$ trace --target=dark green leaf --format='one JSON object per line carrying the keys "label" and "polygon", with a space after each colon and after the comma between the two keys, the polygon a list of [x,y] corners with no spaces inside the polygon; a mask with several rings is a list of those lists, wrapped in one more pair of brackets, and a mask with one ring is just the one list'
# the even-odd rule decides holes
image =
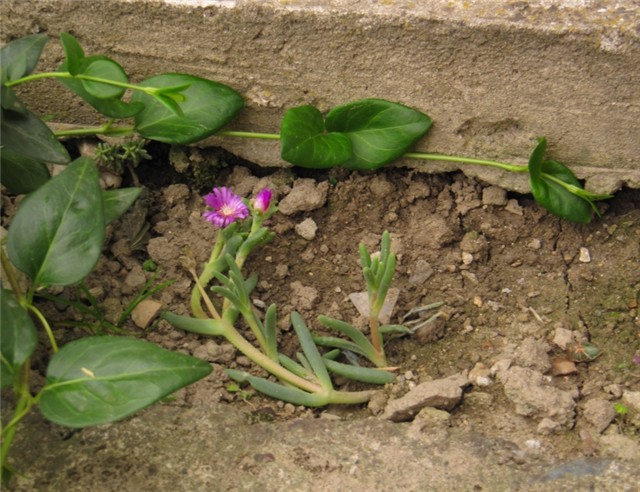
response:
{"label": "dark green leaf", "polygon": [[326,119],[326,127],[329,132],[338,132],[346,134],[352,141],[352,157],[342,165],[351,169],[375,169],[400,157],[410,149],[430,128],[432,121],[427,115],[403,105],[380,99],[365,99],[337,107],[330,111]]}
{"label": "dark green leaf", "polygon": [[42,50],[48,39],[45,34],[36,34],[23,37],[7,44],[0,49],[0,82],[4,83],[8,81],[19,79],[31,73],[37,64],[41,54]]}
{"label": "dark green leaf", "polygon": [[[85,101],[102,114],[111,118],[123,119],[132,117],[143,109],[144,105],[140,103],[126,103],[118,97],[114,97],[105,99],[96,97],[87,91],[82,81],[78,79],[70,78],[60,78],[58,81]],[[59,68],[60,71],[69,71],[66,61]]]}
{"label": "dark green leaf", "polygon": [[107,190],[102,191],[103,199],[104,224],[107,225],[115,220],[125,213],[138,197],[143,189],[140,188],[119,188],[121,189]]}
{"label": "dark green leaf", "polygon": [[104,235],[104,222],[102,208],[102,195],[99,185],[99,176],[95,165],[91,159],[82,157],[70,164],[63,172],[29,195],[22,201],[9,230],[7,246],[10,259],[15,266],[30,276],[35,283],[46,285],[68,285],[80,281],[92,270],[102,251]]}
{"label": "dark green leaf", "polygon": [[45,417],[55,423],[74,428],[96,425],[121,419],[154,403],[177,390],[207,376],[213,370],[208,362],[176,352],[171,352],[149,342],[127,338],[106,336],[84,338],[65,345],[52,359],[47,369],[47,382],[40,400],[40,409]]}
{"label": "dark green leaf", "polygon": [[[118,63],[111,59],[100,56],[94,56],[83,59],[81,69],[81,76],[86,76],[115,81],[121,83],[128,83],[128,78],[122,67]],[[91,95],[99,99],[119,99],[124,93],[126,89],[111,84],[81,79],[85,90]]]}
{"label": "dark green leaf", "polygon": [[139,85],[158,88],[177,86],[184,84],[191,84],[182,93],[187,99],[183,102],[177,102],[184,116],[180,116],[150,95],[137,91],[133,94],[132,101],[145,104],[145,109],[135,116],[136,128],[139,133],[146,138],[167,143],[180,144],[188,144],[205,138],[213,134],[229,122],[243,106],[243,101],[241,96],[231,88],[219,83],[198,77],[181,74],[162,74],[146,80]]}
{"label": "dark green leaf", "polygon": [[318,109],[312,106],[301,106],[287,110],[282,122],[280,139],[281,143],[281,155],[283,159],[297,166],[308,168],[330,168],[341,164],[351,158],[351,140],[345,135],[338,133],[325,133],[325,127],[322,115]]}
{"label": "dark green leaf", "polygon": [[39,161],[62,164],[66,164],[70,159],[66,150],[47,126],[36,116],[26,109],[21,113],[2,109],[2,120],[0,124],[0,137],[4,150],[8,150],[16,154]]}
{"label": "dark green leaf", "polygon": [[582,223],[587,223],[591,220],[592,212],[592,207],[589,202],[571,192],[556,181],[558,181],[582,188],[581,184],[572,172],[564,165],[556,161],[544,160],[544,155],[546,148],[546,140],[542,137],[530,157],[529,164],[530,184],[532,193],[536,201],[551,213],[557,216],[573,222]]}
{"label": "dark green leaf", "polygon": [[23,194],[30,193],[44,184],[49,180],[50,176],[47,166],[43,163],[34,159],[20,155],[8,149],[3,149],[0,155],[0,176],[2,184],[14,193]]}
{"label": "dark green leaf", "polygon": [[81,70],[81,65],[85,56],[83,49],[75,37],[67,33],[60,33],[60,39],[65,51],[67,69],[70,74],[76,76]]}
{"label": "dark green leaf", "polygon": [[24,363],[31,355],[36,347],[37,339],[36,329],[28,313],[19,303],[10,290],[2,288],[0,301],[1,305],[0,346],[2,357],[0,380],[3,388],[12,384],[15,375]]}
{"label": "dark green leaf", "polygon": [[27,110],[15,93],[12,88],[7,87],[3,85],[0,88],[1,92],[0,105],[3,110],[8,110],[23,113]]}

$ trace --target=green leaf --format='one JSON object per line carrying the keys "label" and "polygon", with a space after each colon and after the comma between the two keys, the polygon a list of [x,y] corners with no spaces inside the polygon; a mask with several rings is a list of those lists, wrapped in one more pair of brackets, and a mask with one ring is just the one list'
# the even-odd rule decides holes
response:
{"label": "green leaf", "polygon": [[530,156],[529,165],[530,183],[532,194],[538,203],[554,215],[576,223],[589,223],[592,215],[592,206],[590,202],[569,191],[557,181],[581,188],[581,184],[569,168],[558,162],[544,159],[546,148],[546,139],[542,138]]}
{"label": "green leaf", "polygon": [[326,127],[329,132],[338,132],[346,134],[352,142],[352,157],[342,165],[350,169],[374,169],[382,166],[400,157],[410,149],[430,128],[432,121],[427,115],[403,105],[380,99],[365,99],[337,107],[330,111],[326,118]]}
{"label": "green leaf", "polygon": [[340,363],[326,358],[323,358],[324,361],[327,367],[332,373],[357,381],[375,384],[385,384],[390,383],[395,379],[395,375],[393,373],[373,368],[355,366],[353,365]]}
{"label": "green leaf", "polygon": [[8,150],[16,154],[39,161],[61,164],[69,163],[70,158],[65,148],[57,139],[45,123],[25,108],[23,112],[8,111],[3,108],[2,113],[2,120],[0,124],[0,138],[2,142],[3,151]]}
{"label": "green leaf", "polygon": [[[102,114],[110,118],[125,119],[133,116],[144,109],[144,105],[140,103],[128,103],[120,99],[121,97],[103,98],[96,97],[86,90],[84,83],[80,79],[70,78],[59,78],[59,82],[84,100]],[[69,71],[68,65],[65,61],[59,68],[60,71]]]}
{"label": "green leaf", "polygon": [[243,99],[237,92],[225,85],[199,77],[181,74],[162,74],[143,81],[140,85],[148,87],[162,88],[190,84],[182,93],[187,99],[183,102],[178,102],[173,98],[184,116],[180,116],[150,95],[137,90],[132,97],[132,102],[144,103],[145,109],[135,116],[136,130],[146,138],[172,144],[189,144],[203,139],[213,134],[229,122],[243,106]]}
{"label": "green leaf", "polygon": [[[80,75],[115,81],[121,83],[128,83],[128,78],[122,67],[116,62],[109,58],[101,56],[86,57],[82,62]],[[99,99],[120,99],[125,92],[125,88],[106,83],[87,80],[80,77],[83,87],[90,95]]]}
{"label": "green leaf", "polygon": [[23,37],[7,44],[0,49],[0,83],[19,79],[31,73],[36,66],[48,37],[44,34],[36,34]]}
{"label": "green leaf", "polygon": [[81,70],[81,65],[85,57],[83,49],[75,37],[67,33],[60,33],[60,40],[65,51],[67,69],[70,74],[76,76]]}
{"label": "green leaf", "polygon": [[47,386],[43,389],[40,405],[41,412],[47,419],[58,424],[75,428],[96,425],[121,419],[150,405],[179,389],[207,376],[212,370],[211,365],[202,360],[176,352],[171,352],[149,342],[121,337],[105,336],[84,338],[67,344],[52,358],[47,371]]}
{"label": "green leaf", "polygon": [[291,321],[304,353],[312,369],[320,384],[324,389],[329,390],[333,389],[333,385],[323,360],[314,342],[311,334],[300,314],[295,311],[291,312]]}
{"label": "green leaf", "polygon": [[347,136],[339,133],[325,133],[325,126],[322,115],[317,108],[308,105],[289,109],[284,116],[281,126],[281,158],[297,166],[308,168],[329,168],[342,164],[351,157],[351,141]]}
{"label": "green leaf", "polygon": [[0,347],[2,358],[0,377],[2,388],[9,386],[13,383],[15,375],[31,355],[36,347],[37,339],[36,328],[28,313],[19,303],[11,291],[6,289],[2,288],[0,302],[1,307],[0,314],[1,319],[0,332]]}
{"label": "green leaf", "polygon": [[140,194],[142,190],[141,188],[119,188],[121,189],[107,190],[102,190],[103,202],[103,206],[104,222],[106,226],[118,218],[127,211],[129,207],[133,204]]}
{"label": "green leaf", "polygon": [[49,285],[68,285],[80,281],[92,270],[102,251],[104,235],[104,222],[102,208],[102,196],[97,168],[90,158],[81,157],[69,165],[63,172],[29,195],[22,201],[9,229],[7,246],[9,257],[14,265],[28,275],[36,284]]}
{"label": "green leaf", "polygon": [[245,372],[231,369],[224,371],[233,379],[238,382],[247,382],[255,389],[271,397],[297,405],[301,405],[309,407],[319,407],[328,404],[328,399],[326,395],[320,394],[312,394],[297,388],[284,386],[266,379],[251,375]]}
{"label": "green leaf", "polygon": [[17,154],[10,150],[4,148],[0,154],[0,178],[2,184],[14,193],[21,194],[29,193],[43,185],[49,180],[50,176],[47,166],[43,163],[37,160]]}

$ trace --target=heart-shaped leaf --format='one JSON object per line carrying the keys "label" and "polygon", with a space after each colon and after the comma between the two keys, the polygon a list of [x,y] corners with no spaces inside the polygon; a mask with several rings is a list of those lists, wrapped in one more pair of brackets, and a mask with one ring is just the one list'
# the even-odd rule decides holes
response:
{"label": "heart-shaped leaf", "polygon": [[169,351],[145,341],[121,337],[104,336],[83,338],[65,345],[52,359],[47,370],[47,386],[43,389],[40,401],[40,409],[44,416],[51,421],[64,426],[76,428],[96,425],[121,419],[154,403],[177,390],[207,376],[212,370],[210,364],[205,361],[176,352]]}
{"label": "heart-shaped leaf", "polygon": [[36,66],[48,37],[44,34],[36,34],[23,37],[7,44],[0,49],[0,83],[4,83],[11,80],[16,80],[30,74]]}
{"label": "heart-shaped leaf", "polygon": [[67,33],[60,33],[60,39],[66,54],[66,63],[68,72],[72,75],[77,75],[81,70],[81,65],[85,57],[84,51],[74,36]]}
{"label": "heart-shaped leaf", "polygon": [[592,216],[592,206],[590,202],[569,191],[562,183],[576,187],[582,188],[581,184],[572,171],[559,162],[551,160],[543,160],[546,149],[546,140],[542,137],[530,157],[529,164],[530,184],[532,193],[536,201],[554,215],[576,223],[588,223]]}
{"label": "heart-shaped leaf", "polygon": [[64,147],[57,139],[45,123],[32,113],[25,109],[21,112],[3,110],[0,125],[0,138],[2,142],[3,151],[8,150],[16,154],[38,161],[65,164],[70,160],[68,153]]}
{"label": "heart-shaped leaf", "polygon": [[382,166],[400,157],[410,149],[430,128],[432,121],[427,115],[403,105],[380,99],[365,99],[337,107],[330,111],[326,118],[326,127],[329,132],[336,132],[343,133],[350,138],[352,145],[352,157],[342,165],[350,169],[374,169]]}
{"label": "heart-shaped leaf", "polygon": [[104,235],[104,225],[102,197],[97,168],[91,159],[83,157],[73,162],[60,174],[29,195],[22,201],[9,229],[7,245],[9,257],[14,265],[29,276],[36,284],[47,285],[68,285],[80,281],[92,270],[102,251]]}
{"label": "heart-shaped leaf", "polygon": [[322,115],[317,108],[308,105],[290,109],[286,113],[281,125],[281,155],[283,159],[297,166],[308,168],[329,168],[343,163],[351,157],[351,141],[347,136],[339,133],[325,133],[325,127]]}
{"label": "heart-shaped leaf", "polygon": [[119,188],[121,189],[107,190],[102,191],[103,201],[104,224],[107,225],[115,220],[125,213],[138,197],[143,189],[139,188]]}
{"label": "heart-shaped leaf", "polygon": [[50,175],[46,165],[37,160],[17,154],[10,150],[4,148],[0,154],[0,177],[2,185],[6,187],[14,193],[23,194],[30,193],[44,184],[49,180]]}
{"label": "heart-shaped leaf", "polygon": [[0,300],[1,306],[0,315],[1,319],[0,332],[0,347],[2,358],[0,377],[2,388],[12,385],[16,374],[35,349],[37,341],[36,329],[26,310],[21,306],[11,291],[3,288]]}
{"label": "heart-shaped leaf", "polygon": [[166,101],[161,102],[149,94],[137,91],[132,95],[132,102],[143,103],[146,108],[135,116],[136,130],[146,138],[172,144],[187,144],[204,139],[217,131],[229,122],[243,106],[243,99],[237,92],[225,85],[199,77],[181,74],[162,74],[143,81],[142,86],[159,88],[177,86],[188,84],[188,88],[181,93],[186,97],[181,103],[171,96],[171,100],[179,106],[182,116],[166,106]]}

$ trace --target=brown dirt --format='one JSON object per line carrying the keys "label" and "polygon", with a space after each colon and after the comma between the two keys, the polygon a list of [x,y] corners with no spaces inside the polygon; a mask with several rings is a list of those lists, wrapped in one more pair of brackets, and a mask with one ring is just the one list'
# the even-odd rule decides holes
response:
{"label": "brown dirt", "polygon": [[[294,308],[319,332],[321,327],[313,320],[320,314],[332,315],[364,328],[364,322],[348,298],[349,293],[365,290],[356,250],[361,242],[374,251],[384,230],[390,231],[399,262],[393,286],[401,292],[391,321],[399,323],[410,309],[442,300],[447,322],[439,321],[414,336],[388,341],[387,354],[391,363],[399,367],[397,381],[383,389],[383,396],[368,408],[350,407],[309,410],[283,404],[257,394],[227,392],[226,366],[254,370],[249,361],[224,342],[182,332],[159,320],[145,332],[128,323],[126,329],[166,347],[209,359],[215,367],[211,376],[178,393],[172,405],[197,405],[204,402],[223,402],[258,418],[314,418],[324,411],[350,420],[380,412],[386,398],[396,398],[423,381],[442,378],[474,369],[488,374],[488,385],[473,384],[451,414],[450,425],[522,444],[536,436],[530,447],[549,460],[586,455],[638,458],[640,423],[637,410],[615,418],[600,434],[600,415],[586,404],[591,400],[619,403],[624,392],[640,392],[640,368],[631,358],[640,352],[640,320],[637,313],[640,294],[640,192],[625,189],[602,207],[605,214],[588,225],[569,224],[544,212],[528,195],[510,194],[459,174],[428,175],[400,168],[390,168],[371,173],[333,171],[326,173],[224,166],[217,159],[217,179],[202,184],[202,173],[155,175],[139,169],[142,184],[149,187],[149,195],[137,212],[151,224],[146,244],[132,251],[129,238],[137,234],[142,223],[129,217],[111,226],[109,246],[95,273],[87,280],[110,317],[118,313],[152,275],[141,267],[151,257],[160,269],[156,281],[174,280],[173,284],[154,296],[173,312],[186,315],[192,283],[177,261],[187,245],[201,263],[207,259],[216,233],[199,217],[204,208],[200,197],[209,187],[227,185],[248,196],[263,186],[271,186],[283,200],[297,179],[312,179],[328,188],[326,203],[311,211],[274,215],[269,223],[276,237],[248,260],[246,271],[259,273],[260,281],[253,295],[257,305],[278,303],[281,351],[291,354],[298,347],[287,317]],[[503,360],[544,374],[549,385],[573,396],[576,413],[560,426],[540,427],[544,418],[553,418],[553,410],[524,413],[505,390],[505,383],[488,369]],[[557,328],[575,330],[603,352],[596,360],[577,364],[577,373],[550,377],[550,360],[568,357],[553,341]],[[314,240],[303,239],[295,226],[310,217],[318,227]],[[77,335],[57,330],[60,339]]]}

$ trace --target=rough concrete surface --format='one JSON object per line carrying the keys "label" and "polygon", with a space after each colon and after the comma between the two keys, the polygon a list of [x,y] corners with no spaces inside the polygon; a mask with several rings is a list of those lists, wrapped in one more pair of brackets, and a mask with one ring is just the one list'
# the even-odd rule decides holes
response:
{"label": "rough concrete surface", "polygon": [[[572,490],[630,490],[640,479],[640,471],[636,462],[599,458],[582,458],[562,463],[546,463],[537,459],[534,447],[452,429],[433,429],[408,423],[399,424],[376,418],[348,421],[317,419],[248,423],[246,414],[216,406],[202,406],[189,409],[158,405],[126,421],[71,433],[46,423],[35,413],[26,420],[30,432],[18,432],[12,451],[13,464],[23,463],[23,476],[17,477],[15,491],[112,491],[131,492],[162,491],[337,491],[380,491],[391,492],[499,490],[555,491]],[[34,453],[34,444],[40,452]]]}
{"label": "rough concrete surface", "polygon": [[[4,42],[30,33],[45,32],[55,39],[63,30],[75,34],[89,54],[106,54],[121,62],[134,81],[162,72],[175,71],[200,75],[232,86],[246,98],[246,107],[231,128],[262,132],[278,132],[281,119],[287,108],[310,103],[325,111],[337,105],[367,97],[380,97],[410,105],[430,115],[435,123],[429,135],[418,144],[418,150],[504,160],[524,164],[538,136],[548,136],[551,157],[569,165],[580,178],[588,178],[587,187],[597,191],[613,191],[623,184],[640,188],[640,7],[637,1],[571,0],[485,0],[481,2],[386,0],[375,1],[333,0],[174,0],[167,2],[148,0],[4,0],[1,7]],[[31,84],[23,89],[32,109],[51,115],[59,122],[94,123],[96,115],[50,80]],[[282,165],[277,142],[241,140],[210,138],[205,144],[222,145],[235,153],[264,165]],[[526,177],[477,166],[465,166],[465,171],[500,186],[526,192]],[[63,59],[59,43],[51,42],[41,68],[54,68]],[[406,160],[400,163],[429,171],[453,170],[453,164]]]}

